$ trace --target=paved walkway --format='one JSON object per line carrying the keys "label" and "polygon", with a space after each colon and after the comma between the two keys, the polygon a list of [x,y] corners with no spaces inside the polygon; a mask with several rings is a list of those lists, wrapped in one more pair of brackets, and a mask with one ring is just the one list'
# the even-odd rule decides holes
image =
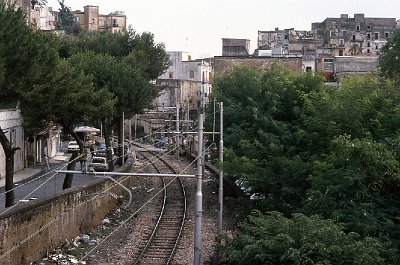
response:
{"label": "paved walkway", "polygon": [[[33,177],[41,173],[47,169],[47,165],[44,163],[40,164],[36,165],[30,166],[18,172],[14,173],[14,183],[16,183]],[[70,155],[68,154],[61,153],[57,153],[55,157],[49,159],[49,166],[51,166],[65,162],[69,160]],[[3,179],[0,179],[0,187],[4,187],[5,185],[5,178],[1,178]]]}

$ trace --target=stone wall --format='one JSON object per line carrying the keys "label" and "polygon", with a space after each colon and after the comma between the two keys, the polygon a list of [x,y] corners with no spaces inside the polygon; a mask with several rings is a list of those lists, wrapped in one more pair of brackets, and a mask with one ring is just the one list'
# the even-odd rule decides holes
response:
{"label": "stone wall", "polygon": [[288,57],[282,56],[284,57],[233,57],[235,58],[229,57],[214,57],[214,70],[215,76],[220,76],[227,72],[231,71],[233,67],[240,65],[245,65],[250,67],[261,68],[265,68],[274,63],[279,63],[288,68],[300,73],[302,70],[302,57]]}
{"label": "stone wall", "polygon": [[371,72],[377,71],[379,62],[378,61],[379,57],[335,57],[335,72],[338,78],[345,76],[347,76],[353,74],[365,74]]}
{"label": "stone wall", "polygon": [[[118,203],[118,196],[127,196],[126,191],[115,185],[112,181],[98,180],[85,186],[73,189],[67,190],[50,199],[33,201],[19,205],[0,215],[0,265],[20,265],[29,264],[33,261],[40,259],[55,247],[62,244],[66,239],[70,240],[82,233],[84,233],[100,224],[109,211],[113,209]],[[133,164],[132,158],[129,158],[124,166],[117,171],[125,172],[129,170]],[[125,186],[130,187],[131,178],[128,177],[123,183]]]}

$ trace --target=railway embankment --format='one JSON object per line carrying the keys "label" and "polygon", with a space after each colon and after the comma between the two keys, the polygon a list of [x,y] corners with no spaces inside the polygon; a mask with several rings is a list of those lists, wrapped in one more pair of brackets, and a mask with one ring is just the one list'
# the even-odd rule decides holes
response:
{"label": "railway embankment", "polygon": [[[30,264],[32,261],[40,259],[55,247],[66,241],[74,238],[100,224],[106,215],[120,203],[119,197],[126,196],[126,191],[110,180],[100,178],[86,185],[62,191],[52,198],[32,201],[18,205],[7,210],[0,214],[0,265],[19,265]],[[124,165],[115,170],[121,172],[126,172],[130,170],[133,165],[133,160],[130,156]],[[122,184],[129,188],[131,185],[131,178],[126,178]]]}

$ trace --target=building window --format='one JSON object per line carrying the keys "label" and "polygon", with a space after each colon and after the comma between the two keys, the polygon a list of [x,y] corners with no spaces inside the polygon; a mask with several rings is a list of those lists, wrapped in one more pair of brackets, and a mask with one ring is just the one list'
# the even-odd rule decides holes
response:
{"label": "building window", "polygon": [[367,30],[371,30],[371,26],[369,24],[367,27]]}
{"label": "building window", "polygon": [[288,39],[288,35],[286,33],[284,37],[285,40]]}
{"label": "building window", "polygon": [[389,38],[389,32],[386,32],[385,34],[385,38]]}
{"label": "building window", "polygon": [[371,45],[369,41],[367,44],[367,47],[371,47]]}
{"label": "building window", "polygon": [[194,71],[190,71],[189,79],[190,78],[194,78]]}
{"label": "building window", "polygon": [[172,79],[173,77],[173,72],[169,72],[169,78]]}
{"label": "building window", "polygon": [[369,32],[367,35],[367,39],[370,39],[371,38],[371,34]]}
{"label": "building window", "polygon": [[75,22],[79,23],[80,19],[79,16],[76,16],[75,18]]}
{"label": "building window", "polygon": [[113,23],[113,27],[118,27],[118,23],[117,19],[113,19],[112,22]]}
{"label": "building window", "polygon": [[367,49],[367,53],[369,54],[370,53],[370,49]]}
{"label": "building window", "polygon": [[343,56],[343,50],[339,50],[339,56]]}
{"label": "building window", "polygon": [[95,23],[95,19],[92,19],[92,24],[94,24]]}
{"label": "building window", "polygon": [[375,45],[375,49],[378,50],[379,49],[378,45]]}
{"label": "building window", "polygon": [[339,39],[339,44],[340,46],[344,46],[344,39]]}
{"label": "building window", "polygon": [[360,31],[360,25],[357,25],[356,27],[356,31]]}
{"label": "building window", "polygon": [[375,40],[378,40],[379,38],[379,33],[377,31],[375,34]]}
{"label": "building window", "polygon": [[356,35],[354,33],[352,36],[352,40],[355,41],[356,39]]}

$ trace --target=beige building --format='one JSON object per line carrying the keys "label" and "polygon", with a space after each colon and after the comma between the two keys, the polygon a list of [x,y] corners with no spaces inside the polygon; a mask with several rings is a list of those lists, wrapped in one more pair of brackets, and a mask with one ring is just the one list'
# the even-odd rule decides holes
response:
{"label": "beige building", "polygon": [[75,18],[76,23],[78,24],[83,31],[110,31],[114,33],[125,32],[126,30],[126,16],[123,11],[118,11],[105,15],[99,14],[99,6],[94,6],[88,5],[85,6],[83,11],[79,10],[73,11]]}

